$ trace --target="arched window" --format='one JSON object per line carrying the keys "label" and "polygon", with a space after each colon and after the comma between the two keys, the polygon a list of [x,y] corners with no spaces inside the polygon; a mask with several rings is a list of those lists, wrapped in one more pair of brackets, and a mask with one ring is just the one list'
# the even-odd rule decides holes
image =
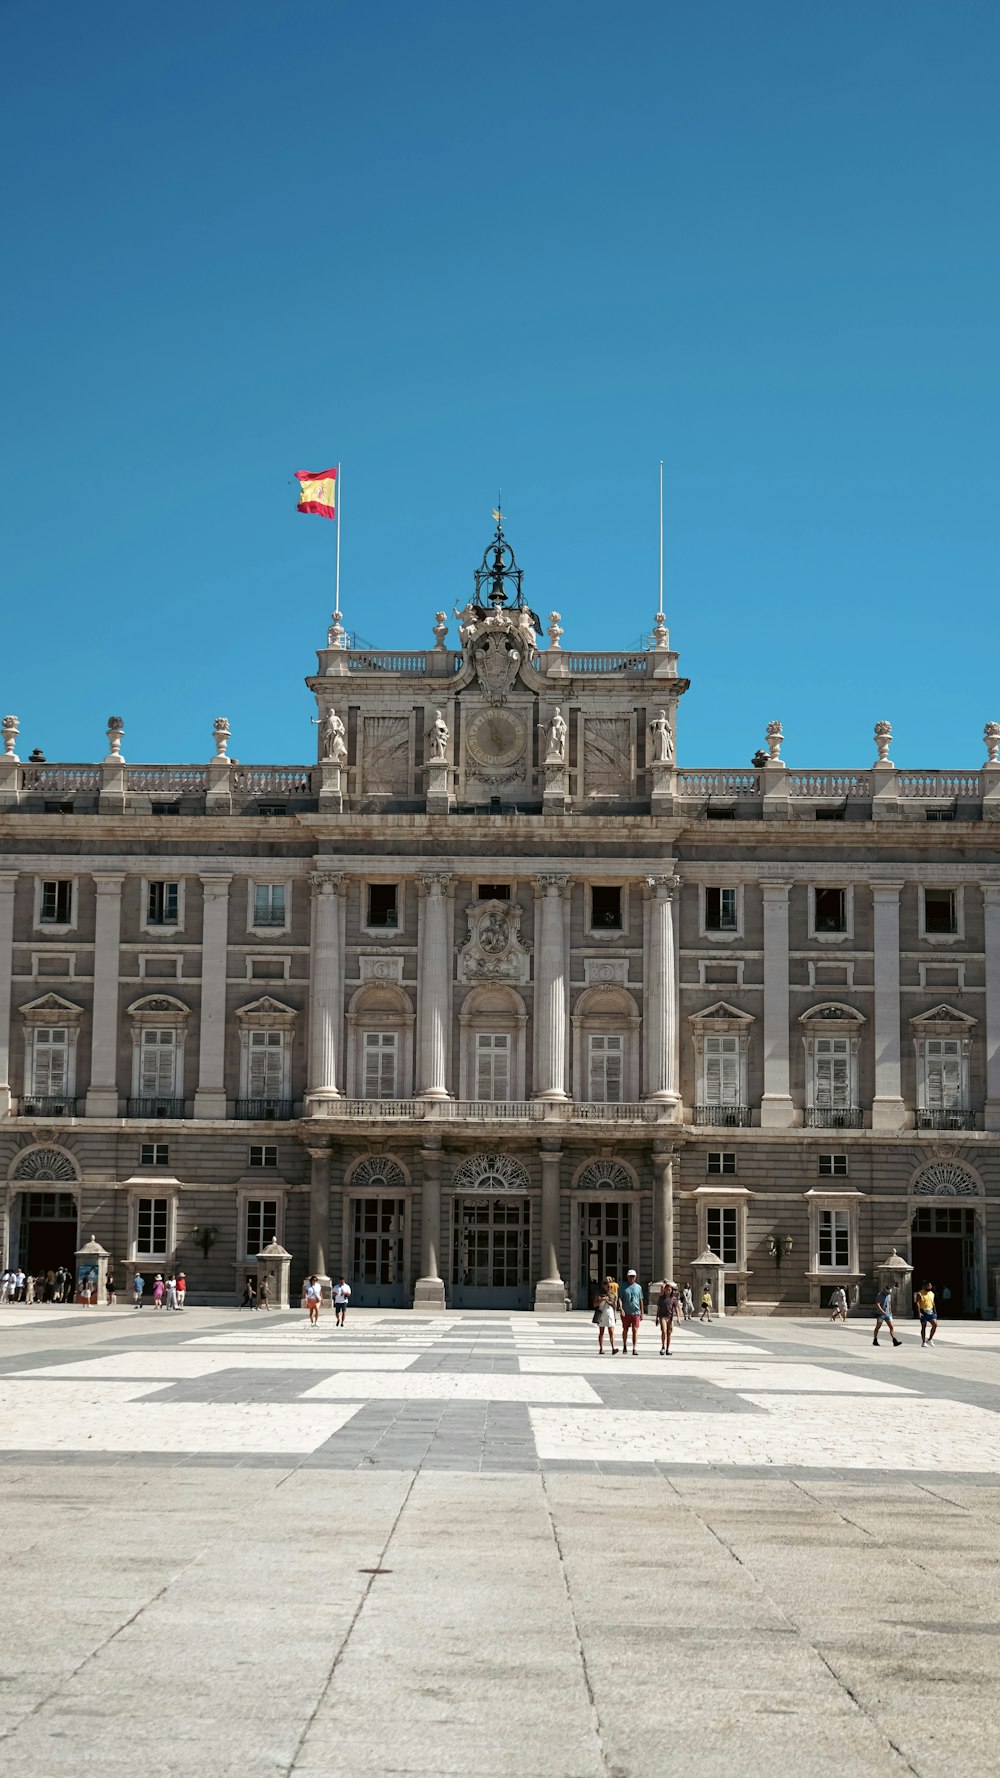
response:
{"label": "arched window", "polygon": [[348,1039],[347,1050],[347,1097],[372,1100],[408,1098],[412,1096],[412,1038],[414,1017],[411,999],[401,986],[388,982],[373,982],[362,986],[353,996],[347,1014]]}
{"label": "arched window", "polygon": [[459,1097],[466,1101],[491,1102],[523,1100],[525,1096],[525,1036],[527,1017],[523,999],[513,988],[498,985],[473,988],[466,996],[460,1014],[461,1043]]}
{"label": "arched window", "polygon": [[573,1015],[573,1067],[574,1097],[580,1102],[605,1103],[637,1100],[639,1095],[639,1052],[640,1020],[637,1005],[631,993],[621,986],[595,984],[578,996]]}

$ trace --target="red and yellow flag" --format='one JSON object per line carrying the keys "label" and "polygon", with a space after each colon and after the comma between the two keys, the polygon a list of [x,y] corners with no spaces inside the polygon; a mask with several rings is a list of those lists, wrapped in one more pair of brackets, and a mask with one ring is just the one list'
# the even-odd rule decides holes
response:
{"label": "red and yellow flag", "polygon": [[299,471],[294,474],[300,485],[300,495],[297,505],[298,513],[317,514],[328,519],[336,519],[336,467],[318,472]]}

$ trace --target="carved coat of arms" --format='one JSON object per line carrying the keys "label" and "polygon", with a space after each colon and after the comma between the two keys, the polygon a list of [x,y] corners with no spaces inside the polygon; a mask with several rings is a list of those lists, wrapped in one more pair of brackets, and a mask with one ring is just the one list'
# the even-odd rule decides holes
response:
{"label": "carved coat of arms", "polygon": [[528,979],[529,953],[520,936],[521,907],[503,900],[472,903],[466,910],[469,926],[468,940],[460,951],[461,977],[468,982],[522,982]]}
{"label": "carved coat of arms", "polygon": [[484,694],[491,704],[499,704],[505,701],[514,682],[522,659],[521,651],[506,631],[491,632],[484,630],[474,644],[473,657],[478,679]]}

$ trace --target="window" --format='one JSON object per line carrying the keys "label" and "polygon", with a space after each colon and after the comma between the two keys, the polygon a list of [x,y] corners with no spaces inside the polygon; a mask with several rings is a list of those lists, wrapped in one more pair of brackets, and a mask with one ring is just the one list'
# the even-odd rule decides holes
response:
{"label": "window", "polygon": [[284,1080],[285,1036],[284,1031],[263,1029],[249,1031],[248,1060],[248,1098],[283,1098]]}
{"label": "window", "polygon": [[167,1143],[149,1142],[140,1144],[140,1165],[144,1167],[151,1166],[167,1166],[169,1159],[169,1147]]}
{"label": "window", "polygon": [[963,1057],[963,1043],[959,1038],[929,1038],[924,1039],[924,1108],[946,1110],[959,1109],[964,1106]]}
{"label": "window", "polygon": [[704,1104],[710,1106],[736,1105],[740,1103],[740,1082],[741,1076],[740,1057],[741,1043],[738,1035],[718,1035],[705,1033],[704,1042]]}
{"label": "window", "polygon": [[147,885],[147,925],[177,925],[179,916],[179,887],[177,882],[159,881],[150,881]]}
{"label": "window", "polygon": [[712,1175],[735,1175],[737,1171],[736,1158],[736,1153],[732,1151],[709,1151],[707,1158],[707,1174]]}
{"label": "window", "polygon": [[813,1105],[817,1108],[841,1108],[851,1106],[851,1040],[846,1037],[816,1037],[814,1048],[813,1071]]}
{"label": "window", "polygon": [[364,1066],[364,1086],[363,1097],[367,1099],[381,1099],[397,1097],[397,1062],[398,1046],[397,1033],[369,1030],[364,1032],[363,1062]]}
{"label": "window", "polygon": [[278,1200],[271,1198],[251,1198],[246,1200],[246,1231],[244,1252],[248,1255],[256,1255],[276,1238],[278,1217]]}
{"label": "window", "polygon": [[706,931],[729,932],[736,932],[738,927],[737,895],[736,888],[706,887],[704,893],[704,917]]}
{"label": "window", "polygon": [[844,934],[847,930],[846,891],[842,888],[818,888],[814,889],[814,929],[816,933],[829,933]]}
{"label": "window", "polygon": [[736,1206],[708,1206],[706,1214],[707,1246],[727,1265],[736,1266],[738,1258],[738,1214]]}
{"label": "window", "polygon": [[618,1035],[592,1035],[588,1039],[588,1099],[594,1103],[621,1102],[623,1084],[624,1038]]}
{"label": "window", "polygon": [[955,891],[944,889],[923,889],[924,917],[924,935],[941,935],[952,936],[958,934],[957,899]]}
{"label": "window", "polygon": [[69,1193],[47,1192],[42,1193],[34,1192],[27,1194],[27,1221],[48,1220],[75,1221],[77,1217],[76,1197]]}
{"label": "window", "polygon": [[368,889],[367,926],[374,929],[396,928],[399,922],[398,891],[398,884],[369,884]]}
{"label": "window", "polygon": [[286,886],[282,884],[255,883],[253,887],[253,926],[258,927],[275,927],[284,928],[286,924]]}
{"label": "window", "polygon": [[481,901],[496,900],[506,901],[510,899],[510,884],[489,884],[483,883],[478,885],[477,892],[477,899]]}
{"label": "window", "polygon": [[261,1168],[269,1168],[276,1169],[278,1162],[278,1150],[276,1144],[255,1144],[249,1146],[249,1166],[254,1169]]}
{"label": "window", "polygon": [[818,1171],[820,1177],[839,1177],[846,1176],[848,1172],[848,1157],[846,1153],[832,1153],[826,1154],[820,1153],[818,1160]]}
{"label": "window", "polygon": [[47,924],[69,925],[72,921],[73,880],[45,880],[41,886],[40,922]]}
{"label": "window", "polygon": [[591,930],[621,930],[623,925],[622,912],[622,890],[620,886],[591,886]]}
{"label": "window", "polygon": [[505,1101],[511,1098],[511,1041],[509,1033],[485,1033],[477,1032],[475,1042],[475,1097],[477,1101]]}
{"label": "window", "polygon": [[175,1097],[177,1034],[175,1029],[143,1026],[141,1030],[138,1093],[139,1097]]}
{"label": "window", "polygon": [[848,1211],[827,1209],[819,1211],[818,1224],[818,1264],[820,1268],[847,1270],[850,1266],[850,1215]]}
{"label": "window", "polygon": [[170,1200],[166,1198],[143,1197],[137,1200],[136,1241],[136,1254],[140,1257],[166,1257]]}
{"label": "window", "polygon": [[31,1049],[31,1092],[40,1096],[60,1097],[68,1094],[69,1064],[69,1032],[67,1028],[35,1027]]}

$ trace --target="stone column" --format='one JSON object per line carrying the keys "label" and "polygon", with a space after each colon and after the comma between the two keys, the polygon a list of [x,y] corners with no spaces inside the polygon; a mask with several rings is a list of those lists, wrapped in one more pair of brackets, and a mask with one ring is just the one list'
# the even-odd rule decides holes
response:
{"label": "stone column", "polygon": [[118,1053],[121,901],[124,873],[93,873],[96,897],[91,1072],[85,1107],[87,1116],[116,1118],[118,1114]]}
{"label": "stone column", "polygon": [[424,1137],[421,1153],[421,1275],[415,1283],[413,1308],[440,1310],[445,1307],[445,1288],[440,1272],[441,1226],[441,1184],[442,1150],[440,1136],[429,1133]]}
{"label": "stone column", "polygon": [[228,1113],[224,1069],[225,1059],[228,920],[229,875],[204,875],[200,879],[203,889],[202,980],[200,1017],[199,1078],[194,1103],[195,1118],[224,1119]]}
{"label": "stone column", "polygon": [[766,882],[762,885],[763,903],[764,966],[764,1086],[760,1119],[762,1128],[788,1128],[793,1124],[794,1114],[789,1085],[789,965],[788,882]]}
{"label": "stone column", "polygon": [[644,974],[647,985],[647,1099],[677,1105],[678,1051],[677,1009],[673,909],[673,899],[680,890],[680,878],[675,876],[655,876],[646,879],[651,895],[648,956],[645,961]]}
{"label": "stone column", "polygon": [[446,873],[423,876],[424,899],[421,952],[418,968],[418,1061],[419,1097],[435,1100],[450,1099],[447,1085],[448,1022],[451,1003],[451,966],[448,942],[448,909],[447,890],[451,879]]}
{"label": "stone column", "polygon": [[906,1121],[901,1091],[900,982],[900,936],[899,903],[901,882],[871,884],[874,901],[874,1044],[875,1086],[872,1110],[872,1130],[891,1132],[902,1130]]}
{"label": "stone column", "polygon": [[541,894],[535,957],[535,1016],[537,1027],[536,1098],[557,1101],[566,1100],[565,1080],[566,1072],[567,989],[562,899],[570,879],[562,875],[544,875],[536,878]]}
{"label": "stone column", "polygon": [[309,1259],[307,1273],[316,1275],[322,1287],[324,1299],[330,1299],[331,1282],[328,1270],[330,1237],[331,1150],[329,1141],[308,1145],[311,1162],[309,1213]]}
{"label": "stone column", "polygon": [[2,872],[0,876],[0,1118],[10,1115],[11,1107],[10,1066],[10,1040],[14,902],[17,877],[17,872]]}
{"label": "stone column", "polygon": [[984,1129],[1000,1130],[1000,883],[986,883],[982,885],[984,901],[985,1002],[985,1038],[986,1048]]}
{"label": "stone column", "polygon": [[653,1215],[653,1283],[674,1279],[674,1244],[673,1151],[656,1149],[653,1153],[654,1183]]}
{"label": "stone column", "polygon": [[342,959],[341,950],[340,892],[343,874],[321,869],[312,873],[312,942],[310,975],[309,1084],[306,1097],[306,1111],[313,1116],[330,1115],[341,1096],[337,1084],[341,1030]]}
{"label": "stone column", "polygon": [[558,1138],[543,1138],[541,1153],[541,1216],[540,1220],[541,1272],[535,1288],[534,1307],[536,1312],[564,1312],[566,1307],[566,1289],[560,1274],[558,1248],[559,1242],[561,1149]]}

